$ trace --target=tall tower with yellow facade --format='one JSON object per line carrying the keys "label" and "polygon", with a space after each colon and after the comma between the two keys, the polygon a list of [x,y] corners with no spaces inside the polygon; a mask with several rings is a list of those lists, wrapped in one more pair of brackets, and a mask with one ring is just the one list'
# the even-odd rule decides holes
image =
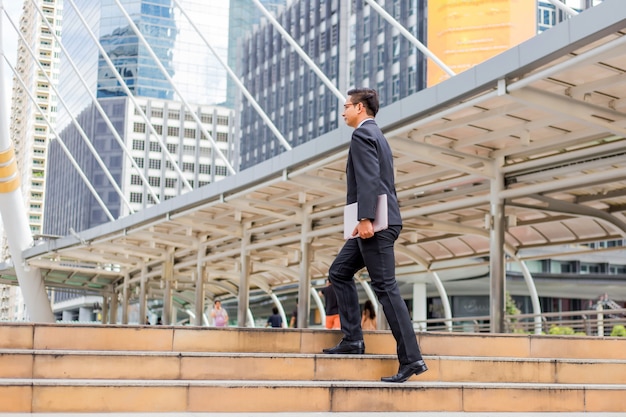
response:
{"label": "tall tower with yellow facade", "polygon": [[[427,41],[428,48],[451,69],[456,73],[462,72],[525,41],[543,31],[570,17],[563,9],[571,9],[575,13],[601,3],[603,0],[559,0],[564,6],[559,8],[550,0],[430,0],[428,4],[428,20]],[[427,68],[427,86],[432,86],[450,77],[437,65],[429,60]]]}

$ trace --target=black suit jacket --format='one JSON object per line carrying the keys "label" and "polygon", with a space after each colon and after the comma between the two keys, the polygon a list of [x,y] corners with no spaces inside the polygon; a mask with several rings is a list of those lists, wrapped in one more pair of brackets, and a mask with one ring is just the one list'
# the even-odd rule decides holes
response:
{"label": "black suit jacket", "polygon": [[374,120],[366,121],[353,132],[349,149],[346,171],[347,177],[347,205],[358,201],[358,218],[368,218],[374,221],[378,195],[387,193],[388,215],[388,225],[402,225],[402,221],[395,188],[395,184],[392,151],[386,139]]}

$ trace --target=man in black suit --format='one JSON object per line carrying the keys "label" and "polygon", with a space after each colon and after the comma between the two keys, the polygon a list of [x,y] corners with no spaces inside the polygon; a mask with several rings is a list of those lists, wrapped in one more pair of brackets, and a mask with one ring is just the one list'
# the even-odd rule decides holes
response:
{"label": "man in black suit", "polygon": [[[362,88],[349,91],[342,115],[347,125],[355,129],[352,135],[347,162],[347,204],[358,202],[358,223],[352,234],[355,238],[347,240],[329,269],[329,278],[334,287],[338,303],[343,339],[337,346],[322,350],[326,354],[362,354],[365,350],[361,325],[361,316],[357,290],[353,275],[366,266],[371,280],[371,285],[381,304],[397,344],[397,353],[400,364],[398,374],[380,379],[386,382],[404,382],[413,375],[419,375],[427,370],[420,351],[407,306],[401,297],[395,277],[395,266],[394,243],[403,227],[394,182],[393,156],[389,145],[374,119],[379,107],[378,93],[372,89]],[[380,194],[387,194],[388,228],[374,233],[373,224],[375,218],[377,199]]]}

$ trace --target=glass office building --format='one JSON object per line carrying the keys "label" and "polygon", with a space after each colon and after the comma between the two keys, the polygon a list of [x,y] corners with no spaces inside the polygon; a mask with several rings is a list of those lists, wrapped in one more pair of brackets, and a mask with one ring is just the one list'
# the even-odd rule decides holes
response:
{"label": "glass office building", "polygon": [[101,54],[98,63],[98,97],[126,96],[126,92],[115,77],[114,71],[119,73],[133,95],[166,99],[172,99],[174,91],[158,63],[159,62],[170,76],[174,75],[173,64],[174,46],[177,34],[171,1],[163,0],[154,3],[140,2],[129,3],[127,12],[138,27],[158,60],[154,59],[133,29],[125,16],[117,12],[119,10],[113,1],[102,3],[103,12],[100,24],[100,42],[116,69],[111,69]]}
{"label": "glass office building", "polygon": [[[228,38],[228,2],[219,1],[208,3],[196,0],[183,0],[179,2],[185,14],[175,6],[172,0],[122,0],[125,10],[152,49],[152,54],[133,30],[127,18],[113,0],[102,0],[99,36],[101,43],[120,74],[135,96],[181,100],[175,90],[179,91],[186,101],[197,104],[216,104],[224,102],[226,97],[226,71],[207,46],[206,41],[225,63],[227,58]],[[98,67],[98,97],[107,97],[125,95],[108,64],[100,56]],[[174,87],[168,80],[162,69],[174,80]],[[194,30],[194,25],[204,36],[205,40]],[[154,60],[155,55],[161,65]]]}
{"label": "glass office building", "polygon": [[[68,24],[64,27],[61,58],[60,95],[65,99],[59,109],[57,129],[63,141],[113,218],[117,218],[222,178],[228,174],[229,159],[234,152],[233,135],[233,111],[216,105],[226,100],[226,71],[209,49],[207,42],[225,63],[227,57],[228,35],[228,2],[212,2],[209,8],[203,0],[178,0],[179,9],[173,0],[120,0],[121,9],[114,0],[74,0],[66,2],[64,16]],[[59,143],[51,143],[48,191],[51,199],[44,217],[50,221],[45,233],[66,235],[70,227],[77,232],[109,221],[109,217],[72,164]],[[97,151],[98,158],[88,149],[91,145]],[[208,136],[216,143],[214,148]],[[218,153],[226,156],[226,162]]]}
{"label": "glass office building", "polygon": [[[266,20],[261,10],[254,4],[252,0],[230,0],[229,15],[229,21],[228,66],[237,74],[241,72],[241,63],[243,59],[243,47],[242,43],[253,31],[257,30],[261,22]],[[260,2],[265,8],[269,12],[276,17],[284,10],[287,0],[260,0]],[[227,83],[227,99],[224,105],[228,107],[234,108],[236,99],[240,92],[237,86],[229,77]]]}
{"label": "glass office building", "polygon": [[[282,25],[330,80],[344,94],[352,86],[368,86],[378,89],[382,107],[425,88],[425,62],[412,44],[373,10],[362,0],[347,2],[335,0],[300,0],[291,3],[278,18]],[[272,25],[265,24],[244,43],[242,75],[245,85],[263,108],[267,109],[269,117],[292,147],[304,143],[338,127],[342,104]],[[245,169],[285,151],[246,99],[241,104],[240,168]],[[425,44],[426,22],[426,0],[400,1],[385,1],[385,9],[420,41]]]}

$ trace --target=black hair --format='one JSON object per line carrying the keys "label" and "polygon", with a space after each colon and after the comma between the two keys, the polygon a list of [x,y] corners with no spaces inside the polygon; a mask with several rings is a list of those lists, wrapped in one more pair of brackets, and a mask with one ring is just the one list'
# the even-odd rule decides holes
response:
{"label": "black hair", "polygon": [[376,317],[376,315],[373,304],[369,299],[365,301],[365,303],[363,309],[364,312],[367,311],[370,319],[375,319]]}
{"label": "black hair", "polygon": [[373,89],[367,88],[356,88],[348,91],[347,93],[350,97],[350,101],[354,104],[362,103],[366,109],[366,113],[372,117],[376,116],[379,109],[379,100],[377,91]]}

